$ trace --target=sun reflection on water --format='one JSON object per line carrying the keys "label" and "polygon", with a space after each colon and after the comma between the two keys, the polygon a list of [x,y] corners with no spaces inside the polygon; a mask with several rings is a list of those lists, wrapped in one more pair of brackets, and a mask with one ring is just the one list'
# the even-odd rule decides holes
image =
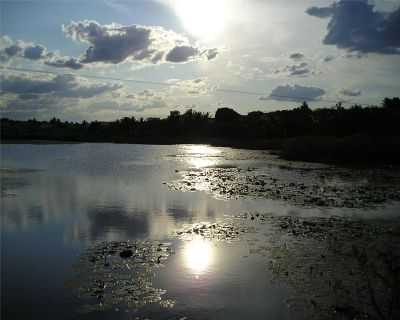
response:
{"label": "sun reflection on water", "polygon": [[191,145],[185,147],[187,153],[190,154],[197,154],[206,156],[210,156],[215,155],[220,153],[222,151],[210,146],[204,145]]}
{"label": "sun reflection on water", "polygon": [[205,273],[214,261],[214,252],[213,247],[210,241],[200,238],[195,238],[186,244],[183,253],[185,266],[197,277]]}
{"label": "sun reflection on water", "polygon": [[204,145],[192,145],[185,147],[185,152],[188,157],[187,160],[188,164],[198,169],[217,165],[220,161],[217,155],[222,152],[216,148]]}

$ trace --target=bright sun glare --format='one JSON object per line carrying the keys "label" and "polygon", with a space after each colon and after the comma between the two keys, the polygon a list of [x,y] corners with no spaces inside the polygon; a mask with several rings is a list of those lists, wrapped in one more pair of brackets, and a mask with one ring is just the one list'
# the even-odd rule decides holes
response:
{"label": "bright sun glare", "polygon": [[217,156],[221,151],[215,148],[209,146],[201,145],[186,146],[185,151],[188,156],[187,159],[188,164],[198,169],[212,166],[218,164],[220,160]]}
{"label": "bright sun glare", "polygon": [[187,243],[184,249],[184,259],[186,267],[192,271],[196,276],[198,276],[204,273],[213,261],[213,257],[214,258],[212,245],[210,241],[203,239],[194,239]]}
{"label": "bright sun glare", "polygon": [[226,0],[175,0],[175,9],[183,24],[187,31],[195,36],[200,38],[203,40],[212,40],[223,32],[226,24],[227,11],[228,7]]}

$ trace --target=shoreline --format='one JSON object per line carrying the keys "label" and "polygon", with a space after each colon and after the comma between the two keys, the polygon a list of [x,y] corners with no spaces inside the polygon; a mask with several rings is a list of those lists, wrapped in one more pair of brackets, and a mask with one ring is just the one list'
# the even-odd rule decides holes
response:
{"label": "shoreline", "polygon": [[80,140],[22,139],[1,139],[0,144],[17,144],[58,145],[92,143],[97,144],[107,143],[114,144],[167,146],[191,144],[192,145],[209,145],[215,147],[225,147],[234,149],[267,151],[287,161],[297,161],[313,163],[319,163],[343,166],[353,166],[374,167],[384,165],[393,165],[395,166],[400,164],[400,137],[394,136],[383,136],[356,135],[352,136],[339,137],[325,136],[304,136],[284,138],[245,140],[240,140],[232,141],[228,139],[211,138],[209,139],[195,139],[187,138],[177,139],[173,138],[169,139],[143,139],[137,140],[133,139],[129,140],[121,139],[99,140]]}

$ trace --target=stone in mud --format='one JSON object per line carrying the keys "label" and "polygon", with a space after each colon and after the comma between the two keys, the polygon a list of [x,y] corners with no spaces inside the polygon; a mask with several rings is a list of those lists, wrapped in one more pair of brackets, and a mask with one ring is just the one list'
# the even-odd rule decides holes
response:
{"label": "stone in mud", "polygon": [[125,250],[124,250],[120,252],[120,257],[124,259],[125,259],[129,258],[133,256],[133,251],[129,249]]}

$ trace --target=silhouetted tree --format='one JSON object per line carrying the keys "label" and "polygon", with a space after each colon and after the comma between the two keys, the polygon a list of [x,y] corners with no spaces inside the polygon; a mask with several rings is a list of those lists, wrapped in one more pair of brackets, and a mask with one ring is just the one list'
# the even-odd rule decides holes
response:
{"label": "silhouetted tree", "polygon": [[239,120],[241,115],[234,110],[230,108],[220,108],[216,111],[215,118],[218,123],[228,122],[231,122]]}
{"label": "silhouetted tree", "polygon": [[254,111],[242,116],[231,108],[221,108],[216,111],[214,120],[209,114],[190,109],[182,114],[178,111],[171,111],[167,119],[153,118],[137,120],[133,117],[126,117],[116,121],[108,122],[93,121],[89,123],[84,120],[80,123],[64,122],[55,117],[48,121],[38,121],[34,119],[26,121],[17,121],[5,118],[1,120],[1,139],[51,139],[55,140],[129,142],[138,143],[175,143],[208,142],[212,139],[220,139],[227,144],[231,144],[243,141],[242,146],[250,145],[255,141],[276,138],[289,138],[303,136],[326,137],[344,137],[362,134],[377,137],[389,136],[396,137],[400,136],[400,98],[385,98],[382,103],[382,107],[375,106],[365,107],[355,105],[349,108],[344,108],[340,102],[334,107],[311,110],[306,102],[295,109],[269,112]]}
{"label": "silhouetted tree", "polygon": [[399,109],[400,107],[400,98],[396,97],[395,97],[391,99],[389,98],[385,98],[382,103],[382,106],[385,108],[392,109],[396,108]]}

